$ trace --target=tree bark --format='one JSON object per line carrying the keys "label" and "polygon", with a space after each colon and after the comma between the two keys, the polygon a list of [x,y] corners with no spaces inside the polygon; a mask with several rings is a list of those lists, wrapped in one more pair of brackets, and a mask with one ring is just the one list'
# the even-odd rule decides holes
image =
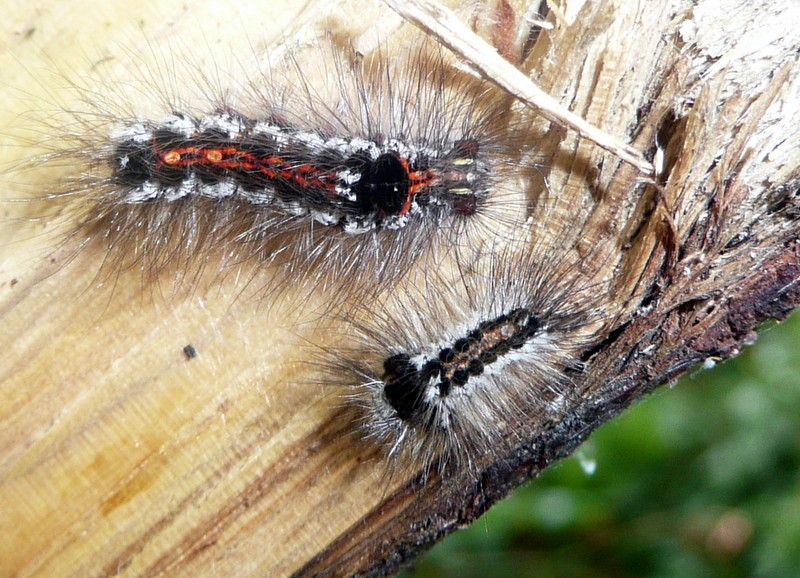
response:
{"label": "tree bark", "polygon": [[[546,18],[555,27],[541,32],[517,65],[544,89],[586,120],[638,149],[660,169],[655,180],[571,131],[537,117],[530,132],[541,135],[537,156],[549,186],[549,201],[537,208],[552,249],[592,257],[582,273],[606,280],[603,305],[609,316],[600,335],[581,353],[586,369],[574,379],[575,398],[556,418],[515,433],[481,471],[429,477],[423,486],[411,471],[385,480],[382,459],[347,435],[351,424],[341,422],[335,395],[308,384],[307,342],[326,344],[316,317],[306,315],[291,294],[276,304],[248,296],[234,274],[221,280],[211,274],[176,290],[151,285],[137,271],[121,271],[107,289],[98,288],[94,276],[101,254],[82,250],[67,264],[65,252],[43,262],[37,257],[53,247],[53,223],[34,219],[38,204],[3,203],[5,223],[0,229],[0,491],[0,574],[12,576],[245,576],[391,574],[439,538],[472,521],[503,496],[573,450],[590,433],[644,395],[700,362],[727,359],[755,340],[759,322],[785,318],[800,301],[800,149],[796,126],[800,126],[800,7],[792,0],[753,3],[746,0],[609,0],[557,4]],[[142,2],[131,15],[122,1],[105,10],[70,2],[69,14],[45,1],[5,9],[1,68],[8,84],[2,121],[11,135],[30,115],[19,114],[49,100],[63,77],[42,72],[53,64],[79,78],[106,59],[115,64],[122,85],[141,54],[176,41],[198,57],[197,67],[216,66],[229,56],[272,50],[286,42],[333,32],[366,43],[420,34],[385,6],[366,0],[356,6],[321,1],[263,7],[221,2],[189,8]],[[528,7],[520,2],[475,2],[459,8],[458,15],[486,38],[511,13],[516,32]],[[19,197],[19,171],[5,174],[2,197]],[[3,148],[10,162],[30,154],[27,146]],[[310,311],[325,295],[302,295]],[[269,270],[247,276],[254,288]],[[190,343],[198,356],[183,353]]]}

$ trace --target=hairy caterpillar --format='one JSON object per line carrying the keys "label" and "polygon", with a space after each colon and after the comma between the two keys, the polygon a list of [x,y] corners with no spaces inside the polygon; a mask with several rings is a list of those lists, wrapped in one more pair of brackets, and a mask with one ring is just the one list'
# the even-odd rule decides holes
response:
{"label": "hairy caterpillar", "polygon": [[394,139],[375,142],[358,137],[323,137],[315,132],[302,131],[276,121],[256,121],[229,111],[195,119],[177,113],[159,123],[136,123],[110,138],[115,142],[112,177],[121,190],[119,202],[126,204],[174,202],[195,196],[207,197],[222,202],[232,197],[235,203],[262,206],[285,216],[310,217],[319,224],[340,227],[345,233],[359,234],[378,228],[402,228],[419,213],[422,219],[438,207],[460,215],[472,215],[488,194],[486,187],[488,169],[480,157],[479,144],[475,139],[450,143],[450,150],[421,149]]}
{"label": "hairy caterpillar", "polygon": [[591,283],[576,276],[577,264],[550,257],[537,242],[524,247],[515,245],[483,256],[470,270],[462,269],[453,281],[431,272],[423,283],[392,296],[389,303],[381,303],[379,311],[370,308],[356,326],[358,346],[330,363],[338,374],[347,376],[336,384],[346,389],[345,398],[359,425],[359,436],[379,446],[392,464],[417,467],[426,474],[435,468],[445,472],[448,468],[471,470],[522,425],[534,423],[568,403],[571,395],[569,373],[580,370],[577,352],[591,336],[586,332],[601,316],[586,293]]}
{"label": "hairy caterpillar", "polygon": [[[232,91],[189,104],[179,90],[151,86],[153,80],[143,72],[137,90],[159,103],[156,112],[139,113],[135,104],[119,105],[117,96],[97,95],[86,80],[77,89],[84,107],[63,112],[67,120],[51,120],[54,132],[64,135],[45,159],[50,163],[81,167],[74,176],[61,180],[43,196],[63,213],[67,240],[80,247],[97,246],[102,253],[101,276],[129,269],[142,270],[150,280],[168,269],[180,280],[214,261],[220,275],[262,262],[275,267],[277,284],[310,287],[337,285],[334,300],[348,298],[352,290],[377,291],[398,282],[419,258],[449,252],[451,248],[475,244],[517,218],[523,200],[508,190],[507,173],[519,152],[503,96],[468,74],[456,71],[442,52],[424,43],[390,58],[381,47],[366,57],[345,46],[315,42],[304,51],[316,66],[311,72],[293,49],[282,62],[262,69],[253,82],[232,81]],[[208,80],[207,74],[197,73],[197,83]]]}

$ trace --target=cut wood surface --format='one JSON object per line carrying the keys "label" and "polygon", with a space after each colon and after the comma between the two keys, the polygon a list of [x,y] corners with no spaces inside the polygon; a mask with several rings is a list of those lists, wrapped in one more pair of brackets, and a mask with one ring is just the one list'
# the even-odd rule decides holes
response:
{"label": "cut wood surface", "polygon": [[[788,315],[800,299],[800,137],[799,5],[793,0],[753,3],[746,0],[612,0],[552,3],[551,30],[541,32],[517,65],[549,94],[592,124],[647,155],[660,171],[655,180],[572,131],[548,122],[518,104],[510,105],[535,135],[537,171],[519,169],[540,245],[584,259],[576,274],[596,280],[596,305],[607,317],[589,329],[584,371],[574,379],[574,396],[555,419],[532,418],[526,431],[509,432],[507,444],[474,470],[430,476],[423,486],[412,471],[386,478],[387,464],[376,449],[357,439],[339,409],[342,392],[329,389],[307,346],[334,346],[339,338],[337,317],[320,313],[330,293],[298,285],[272,300],[257,293],[276,270],[243,263],[241,273],[218,277],[210,264],[192,281],[173,288],[174,270],[154,280],[133,269],[100,283],[96,276],[103,252],[59,245],[59,219],[37,219],[42,204],[10,201],[30,194],[25,170],[6,171],[0,185],[0,285],[0,576],[198,576],[373,575],[391,573],[436,539],[471,521],[514,488],[573,450],[589,433],[648,392],[702,361],[728,359],[754,340],[759,322]],[[56,118],[54,96],[71,79],[90,79],[101,64],[126,88],[149,54],[169,54],[172,47],[193,59],[187,73],[203,70],[224,89],[226,68],[330,35],[347,38],[360,51],[412,42],[423,34],[378,1],[135,3],[6,1],[0,36],[0,158],[8,168],[32,153],[25,143],[50,136],[28,125],[32,117]],[[461,19],[489,41],[512,13],[514,38],[520,38],[529,6],[523,1],[452,3]],[[31,171],[41,183],[58,178],[65,166]]]}

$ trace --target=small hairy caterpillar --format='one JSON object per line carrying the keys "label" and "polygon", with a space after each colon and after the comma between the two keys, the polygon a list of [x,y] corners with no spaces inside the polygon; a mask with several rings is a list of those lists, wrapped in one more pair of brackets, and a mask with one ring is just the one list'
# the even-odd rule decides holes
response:
{"label": "small hairy caterpillar", "polygon": [[590,336],[583,334],[599,317],[599,310],[593,309],[586,291],[590,283],[576,278],[577,266],[548,257],[540,248],[508,249],[485,255],[470,272],[462,269],[454,282],[431,272],[419,287],[393,295],[388,304],[381,303],[379,312],[370,308],[363,318],[369,320],[355,325],[359,344],[347,356],[330,362],[347,379],[336,383],[347,390],[345,397],[360,426],[360,436],[379,445],[393,464],[420,468],[424,473],[451,468],[471,470],[502,443],[503,436],[518,430],[521,425],[535,423],[568,402],[571,395],[569,373],[580,369],[577,352]]}
{"label": "small hairy caterpillar", "polygon": [[309,71],[291,50],[285,63],[271,65],[253,82],[233,87],[235,94],[211,96],[206,103],[186,103],[183,96],[152,85],[152,79],[144,73],[138,90],[160,101],[162,113],[139,113],[135,104],[119,105],[116,97],[94,93],[87,83],[77,87],[85,108],[66,111],[67,121],[51,120],[55,132],[66,133],[46,159],[52,164],[71,164],[82,168],[47,191],[45,198],[63,213],[67,240],[75,238],[79,248],[95,244],[103,253],[101,274],[112,275],[119,270],[140,269],[152,278],[169,268],[181,280],[194,268],[203,269],[215,255],[221,275],[253,261],[276,266],[278,284],[313,287],[336,285],[338,298],[344,301],[354,289],[373,291],[395,284],[420,257],[475,243],[517,218],[523,201],[507,191],[507,170],[519,153],[507,112],[507,100],[477,78],[455,70],[442,52],[424,43],[389,59],[382,48],[365,57],[351,48],[317,43],[306,49],[319,70]]}

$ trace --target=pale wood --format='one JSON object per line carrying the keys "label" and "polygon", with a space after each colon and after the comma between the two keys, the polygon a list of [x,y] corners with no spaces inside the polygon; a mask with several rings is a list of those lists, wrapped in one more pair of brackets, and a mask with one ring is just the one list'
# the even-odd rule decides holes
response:
{"label": "pale wood", "polygon": [[[797,239],[800,96],[798,9],[793,2],[711,2],[619,1],[560,4],[555,29],[540,38],[522,69],[588,121],[652,154],[658,128],[674,106],[684,118],[667,153],[669,168],[663,189],[642,183],[637,170],[567,130],[532,121],[551,191],[534,216],[554,249],[587,254],[586,274],[605,280],[608,322],[578,386],[581,395],[556,423],[534,423],[478,475],[430,480],[423,489],[401,475],[386,482],[381,457],[346,434],[349,424],[338,421],[337,395],[313,384],[306,345],[334,337],[333,321],[302,313],[292,295],[266,304],[238,285],[236,277],[199,280],[197,287],[144,289],[137,273],[123,273],[110,290],[94,287],[92,276],[101,255],[83,252],[72,263],[40,261],[57,233],[49,222],[6,221],[0,233],[0,576],[269,576],[390,572],[430,541],[473,519],[505,493],[575,447],[589,432],[648,391],[702,360],[728,358],[754,339],[754,327],[765,318],[785,316],[800,298]],[[312,39],[322,30],[334,30],[367,45],[414,32],[381,3],[256,3],[98,3],[33,1],[6,7],[0,40],[0,69],[5,83],[2,126],[14,133],[19,112],[42,100],[62,78],[29,72],[42,70],[41,53],[77,77],[88,73],[100,54],[117,60],[120,79],[142,53],[173,40],[197,49],[198,67],[226,61],[228,52],[251,55],[287,39]],[[35,207],[15,203],[0,208],[5,218],[36,215]],[[17,176],[5,177],[0,194],[14,197]],[[188,361],[181,349],[191,342],[199,356]],[[474,4],[458,12],[474,25]],[[21,151],[4,147],[3,160],[15,158]],[[10,87],[21,86],[32,94],[24,99]]]}

